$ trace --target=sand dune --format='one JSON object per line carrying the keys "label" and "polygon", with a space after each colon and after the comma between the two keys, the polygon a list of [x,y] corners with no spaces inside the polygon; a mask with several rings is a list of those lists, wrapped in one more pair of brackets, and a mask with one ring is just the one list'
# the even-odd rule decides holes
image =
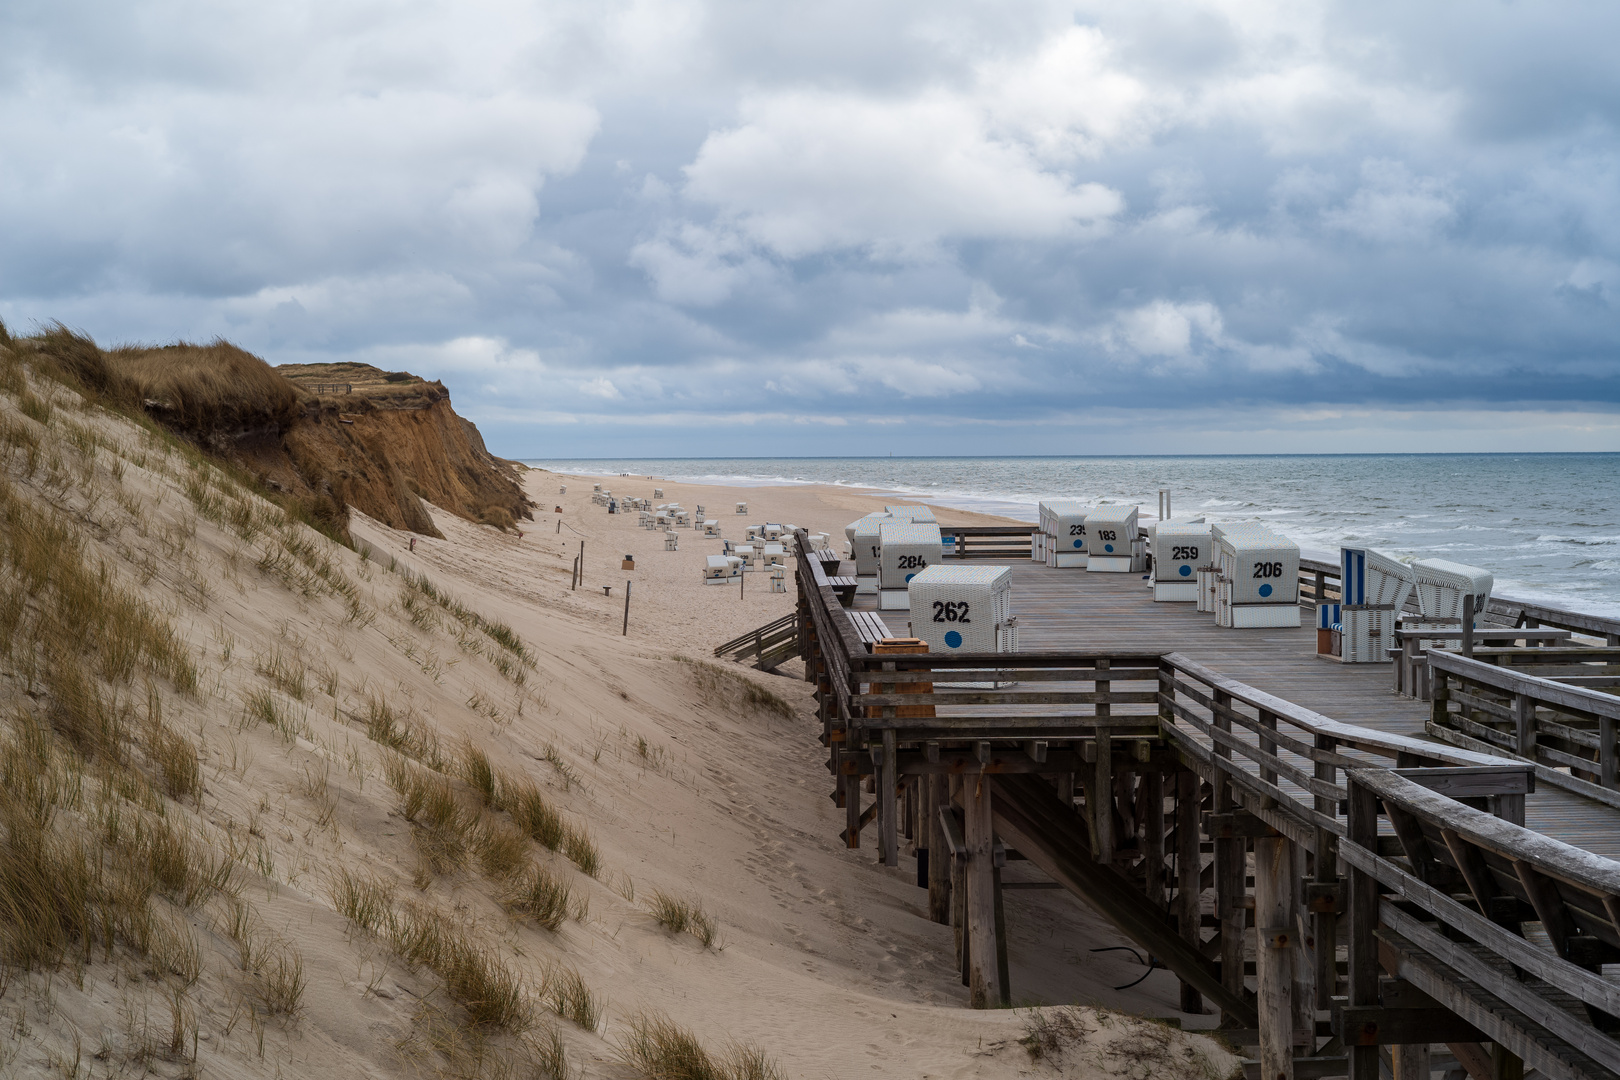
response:
{"label": "sand dune", "polygon": [[[736,1040],[757,1047],[787,1076],[1147,1075],[1225,1075],[1234,1060],[1209,1042],[1125,1017],[1082,1009],[1065,1051],[1035,1060],[1022,1042],[1048,1010],[971,1013],[951,966],[950,930],[928,922],[908,874],[841,847],[805,683],[711,662],[711,643],[790,610],[793,595],[702,587],[696,569],[714,545],[683,534],[680,552],[588,503],[589,484],[531,471],[524,481],[543,511],[522,538],[434,511],[443,539],[411,537],[356,515],[351,530],[366,558],[295,523],[176,442],[93,406],[2,355],[7,515],[5,589],[16,628],[3,672],[6,783],[0,897],[22,916],[7,921],[3,1065],[16,1075],[103,1073],[238,1076],[549,1075],[557,1070],[553,1031],[572,1075],[635,1076],[623,1053],[640,1017],[663,1015],[718,1052]],[[1023,893],[1011,918],[1017,994],[1169,1014],[1174,982],[1161,972],[1123,995],[1106,990],[1141,973],[1125,954],[1086,951],[1119,941],[1071,900]],[[725,504],[748,497],[754,514],[833,531],[871,502],[846,490],[752,489],[741,495],[664,484],[668,500]],[[111,936],[16,903],[88,866],[82,912],[100,913]],[[653,917],[657,892],[696,906],[718,925],[713,943],[667,930]],[[568,889],[555,930],[515,900],[519,885],[541,881]],[[66,585],[29,586],[47,525],[59,530],[51,581],[87,581],[70,610]],[[110,625],[137,625],[175,649],[128,645],[129,664],[114,666]],[[563,999],[572,972],[595,999],[596,1017]],[[568,591],[568,561],[586,540],[586,588]],[[620,636],[623,581],[634,580],[629,637]],[[28,936],[47,923],[63,930],[56,946]],[[112,891],[139,878],[150,892]]]}

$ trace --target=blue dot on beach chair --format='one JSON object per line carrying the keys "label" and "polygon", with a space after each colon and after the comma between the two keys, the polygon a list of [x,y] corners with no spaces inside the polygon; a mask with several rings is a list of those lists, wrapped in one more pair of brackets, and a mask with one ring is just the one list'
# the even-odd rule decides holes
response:
{"label": "blue dot on beach chair", "polygon": [[954,649],[960,647],[963,639],[960,633],[954,630],[946,633],[944,639],[947,646]]}

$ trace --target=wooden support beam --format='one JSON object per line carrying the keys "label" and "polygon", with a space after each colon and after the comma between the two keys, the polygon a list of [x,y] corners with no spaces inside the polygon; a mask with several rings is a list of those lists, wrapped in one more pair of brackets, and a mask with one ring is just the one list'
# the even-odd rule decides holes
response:
{"label": "wooden support beam", "polygon": [[969,983],[971,1008],[982,1009],[995,1007],[1001,999],[995,918],[995,905],[991,782],[987,776],[964,778],[962,798],[967,852],[967,929],[969,941]]}
{"label": "wooden support beam", "polygon": [[[1177,921],[1181,937],[1197,950],[1201,942],[1200,919],[1201,860],[1198,828],[1200,779],[1196,772],[1185,770],[1177,775],[1177,815],[1175,836],[1177,864]],[[1181,985],[1180,1006],[1182,1012],[1196,1014],[1202,1012],[1202,998],[1199,991],[1184,980]]]}
{"label": "wooden support beam", "polygon": [[[1113,786],[1111,732],[1105,727],[1098,727],[1094,741],[1095,759],[1093,763],[1093,774],[1087,792],[1088,803],[1096,799],[1096,805],[1091,815],[1094,835],[1093,849],[1096,860],[1105,865],[1112,864],[1115,851],[1115,838],[1113,824]],[[1108,658],[1099,658],[1096,663],[1095,689],[1100,698],[1109,692],[1110,682],[1106,677],[1110,664]],[[1111,714],[1111,704],[1101,701],[1094,707],[1099,720]]]}
{"label": "wooden support beam", "polygon": [[[1245,989],[1244,968],[1244,951],[1248,904],[1246,904],[1246,842],[1241,836],[1214,839],[1214,883],[1220,930],[1220,959],[1222,984],[1232,996],[1241,997]],[[1214,795],[1215,814],[1229,813],[1235,805],[1232,789],[1223,777],[1217,776]],[[1223,1010],[1222,1026],[1232,1026],[1237,1019]]]}
{"label": "wooden support beam", "polygon": [[1012,1003],[1011,996],[1007,938],[1003,898],[1003,887],[1000,861],[993,861],[994,928],[995,932],[997,979],[999,991],[999,1003],[1002,1008],[1010,1007]]}
{"label": "wooden support beam", "polygon": [[1478,1029],[1449,1010],[1441,1006],[1395,1008],[1384,1006],[1345,1006],[1336,1007],[1332,1012],[1331,1031],[1347,1046],[1371,1046],[1442,1042],[1482,1042],[1486,1038]]}
{"label": "wooden support beam", "polygon": [[934,923],[947,924],[951,923],[951,890],[952,868],[940,820],[941,809],[949,813],[950,803],[948,787],[950,781],[944,776],[931,776],[921,778],[928,796],[926,807],[930,856],[928,869],[929,917]]}
{"label": "wooden support beam", "polygon": [[[1378,1005],[1378,951],[1374,934],[1379,918],[1377,880],[1365,871],[1351,867],[1347,892],[1349,928],[1349,1005],[1365,1007]],[[1347,842],[1369,850],[1377,850],[1378,800],[1374,793],[1359,783],[1352,772],[1347,780],[1348,798]],[[1348,1048],[1349,1080],[1379,1080],[1380,1064],[1377,1046],[1355,1046]]]}
{"label": "wooden support beam", "polygon": [[1164,867],[1165,863],[1165,823],[1163,773],[1151,772],[1142,775],[1139,798],[1145,806],[1142,846],[1145,871],[1144,882],[1147,903],[1154,911],[1162,911],[1165,907]]}
{"label": "wooden support beam", "polygon": [[[1336,960],[1338,915],[1342,908],[1342,894],[1337,873],[1338,837],[1329,829],[1319,826],[1315,829],[1314,860],[1314,887],[1319,896],[1331,890],[1333,903],[1318,907],[1307,889],[1307,910],[1311,913],[1315,975],[1315,1009],[1328,1009],[1332,997],[1338,994]],[[1314,769],[1314,778],[1331,784],[1336,782],[1336,767],[1329,763],[1317,762]],[[1330,817],[1337,815],[1333,799],[1316,795],[1313,806],[1318,812]],[[1317,735],[1314,740],[1315,748],[1328,754],[1336,751],[1339,743],[1330,736]]]}
{"label": "wooden support beam", "polygon": [[897,867],[899,860],[897,820],[897,762],[898,756],[897,733],[893,728],[882,731],[882,755],[880,778],[877,795],[879,810],[881,859],[885,866]]}
{"label": "wooden support beam", "polygon": [[1293,952],[1299,944],[1292,909],[1294,866],[1294,846],[1284,837],[1272,836],[1255,839],[1255,904],[1259,1027],[1261,1055],[1261,1074],[1271,1080],[1293,1080]]}

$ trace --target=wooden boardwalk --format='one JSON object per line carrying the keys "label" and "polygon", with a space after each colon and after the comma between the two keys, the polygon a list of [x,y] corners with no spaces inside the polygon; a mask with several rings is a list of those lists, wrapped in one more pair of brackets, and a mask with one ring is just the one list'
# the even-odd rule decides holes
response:
{"label": "wooden boardwalk", "polygon": [[[1393,693],[1390,664],[1346,665],[1317,658],[1315,628],[1233,630],[1216,627],[1213,614],[1198,612],[1192,603],[1153,603],[1147,581],[1140,574],[1098,574],[1079,569],[1053,569],[1027,561],[1010,561],[1014,576],[1013,603],[1023,650],[1180,652],[1231,677],[1339,721],[1423,739],[1429,704]],[[1529,828],[1602,855],[1620,859],[1620,811],[1543,783],[1526,801],[1526,823]],[[907,633],[908,610],[877,612],[895,635]],[[857,609],[876,610],[876,596],[858,596]]]}

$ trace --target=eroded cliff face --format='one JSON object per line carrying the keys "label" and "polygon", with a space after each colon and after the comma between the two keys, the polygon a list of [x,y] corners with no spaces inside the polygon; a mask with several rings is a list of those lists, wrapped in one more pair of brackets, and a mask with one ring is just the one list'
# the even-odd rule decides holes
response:
{"label": "eroded cliff face", "polygon": [[444,384],[358,364],[268,366],[262,359],[224,341],[156,347],[129,346],[103,350],[84,337],[57,326],[34,338],[17,341],[16,347],[73,384],[130,410],[141,410],[164,427],[251,474],[272,491],[297,503],[303,516],[331,532],[345,531],[349,505],[394,528],[440,536],[419,497],[468,520],[507,528],[530,513],[517,478],[521,466],[490,455],[473,425],[454,412]]}

